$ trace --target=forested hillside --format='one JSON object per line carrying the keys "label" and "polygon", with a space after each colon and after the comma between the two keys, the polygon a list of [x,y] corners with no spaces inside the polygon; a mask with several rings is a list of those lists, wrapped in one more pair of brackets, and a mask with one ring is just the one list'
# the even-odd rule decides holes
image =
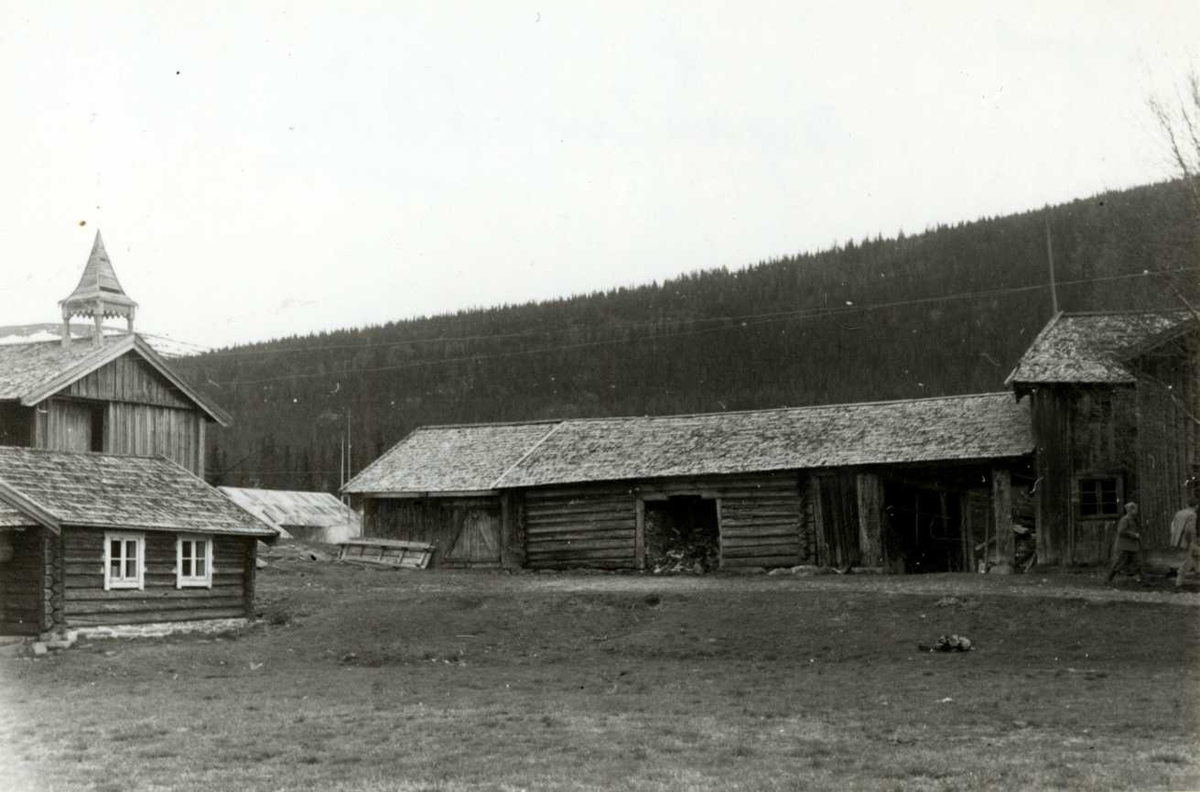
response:
{"label": "forested hillside", "polygon": [[[818,253],[786,256],[737,270],[701,269],[668,281],[539,303],[474,310],[238,347],[178,361],[185,374],[234,415],[234,427],[210,432],[209,477],[220,484],[336,490],[340,474],[340,447],[349,424],[353,472],[421,424],[586,416],[704,412],[1000,390],[1017,357],[1051,315],[1046,229],[1050,234],[1062,310],[1179,308],[1176,288],[1194,288],[1197,273],[1162,274],[1200,262],[1200,240],[1177,181],[1095,196],[1045,210],[934,228],[918,235],[858,240]],[[401,289],[402,283],[362,283],[363,289]]]}

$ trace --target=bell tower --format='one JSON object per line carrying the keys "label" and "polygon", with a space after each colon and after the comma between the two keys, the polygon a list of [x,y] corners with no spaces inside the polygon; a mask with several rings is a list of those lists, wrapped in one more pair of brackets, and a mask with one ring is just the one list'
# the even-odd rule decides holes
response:
{"label": "bell tower", "polygon": [[137,303],[126,295],[119,282],[105,248],[99,231],[97,231],[92,250],[79,283],[71,294],[60,302],[62,313],[62,345],[69,346],[71,342],[69,322],[71,318],[77,316],[90,317],[93,321],[93,347],[100,347],[103,343],[102,321],[110,317],[124,317],[127,321],[128,333],[133,334]]}

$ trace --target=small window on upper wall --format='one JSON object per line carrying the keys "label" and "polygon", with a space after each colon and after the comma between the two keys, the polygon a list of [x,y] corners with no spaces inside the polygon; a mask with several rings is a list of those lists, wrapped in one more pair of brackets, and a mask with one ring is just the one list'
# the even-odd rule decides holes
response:
{"label": "small window on upper wall", "polygon": [[177,557],[177,588],[188,587],[212,587],[212,541],[210,537],[180,536],[176,541]]}
{"label": "small window on upper wall", "polygon": [[1102,477],[1082,477],[1078,479],[1079,503],[1079,516],[1083,518],[1104,518],[1119,517],[1122,512],[1121,501],[1122,503],[1121,478],[1114,476],[1104,476]]}
{"label": "small window on upper wall", "polygon": [[144,535],[133,533],[119,533],[107,532],[105,536],[104,564],[105,572],[105,589],[144,589],[144,556],[145,546]]}

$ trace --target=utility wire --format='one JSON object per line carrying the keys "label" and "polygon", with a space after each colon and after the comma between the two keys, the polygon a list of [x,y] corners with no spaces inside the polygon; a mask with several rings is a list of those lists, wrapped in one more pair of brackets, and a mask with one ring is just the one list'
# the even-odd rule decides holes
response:
{"label": "utility wire", "polygon": [[[657,341],[747,328],[792,319],[812,319],[956,300],[973,299],[1043,290],[1049,287],[1045,283],[1018,287],[1005,287],[881,303],[825,307],[697,319],[667,320],[692,323],[707,322],[734,322],[718,327],[636,337],[618,338],[495,353],[416,361],[386,366],[352,370],[304,373],[250,380],[238,380],[219,383],[228,386],[252,385],[291,380],[336,377],[401,370],[460,362],[481,361],[646,341]],[[1177,274],[1200,270],[1199,266],[1170,270],[1154,271],[1060,281],[1060,287]],[[278,352],[318,351],[331,347],[294,347]],[[351,345],[357,349],[379,349],[406,343],[383,345]],[[628,325],[633,326],[653,325],[659,322],[647,322]],[[498,338],[504,336],[492,335],[478,338]],[[619,324],[604,329],[621,329]],[[435,342],[442,339],[425,339]]]}

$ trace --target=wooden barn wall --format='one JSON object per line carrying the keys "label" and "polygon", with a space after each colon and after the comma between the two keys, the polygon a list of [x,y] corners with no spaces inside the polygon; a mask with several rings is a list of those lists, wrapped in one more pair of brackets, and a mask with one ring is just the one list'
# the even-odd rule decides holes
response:
{"label": "wooden barn wall", "polygon": [[1032,413],[1037,449],[1038,529],[1037,534],[1038,562],[1044,564],[1095,564],[1107,562],[1111,554],[1116,518],[1084,519],[1080,516],[1080,497],[1078,478],[1082,476],[1114,476],[1121,480],[1123,501],[1138,497],[1138,399],[1136,389],[1129,387],[1043,387],[1034,392]]}
{"label": "wooden barn wall", "polygon": [[519,511],[526,552],[526,564],[532,568],[585,567],[634,570],[644,563],[644,548],[639,545],[638,527],[642,501],[695,494],[718,501],[722,568],[764,566],[789,566],[810,561],[814,547],[797,474],[786,473],[668,479],[637,483],[617,482],[525,490]]}
{"label": "wooden barn wall", "polygon": [[255,541],[253,537],[214,537],[212,588],[176,588],[176,534],[146,531],[144,590],[121,589],[104,591],[104,530],[63,528],[64,573],[63,618],[67,627],[245,617],[253,614],[253,574]]}
{"label": "wooden barn wall", "polygon": [[618,482],[593,484],[574,487],[557,487],[528,490],[524,495],[521,515],[526,544],[526,565],[531,568],[587,567],[609,569],[637,569],[637,498],[631,484]]}
{"label": "wooden barn wall", "polygon": [[177,463],[199,476],[204,476],[204,420],[198,411],[112,401],[107,405],[104,450],[111,453],[142,455],[161,455]]}
{"label": "wooden barn wall", "polygon": [[[435,546],[431,566],[453,566],[458,565],[481,566],[499,564],[499,547],[492,559],[489,547],[455,547],[466,523],[476,520],[489,520],[494,516],[498,539],[501,508],[499,497],[419,498],[376,498],[368,497],[363,500],[363,537],[426,542]],[[470,540],[470,531],[463,539]]]}
{"label": "wooden barn wall", "polygon": [[24,529],[0,528],[0,635],[34,635],[43,630],[43,589],[45,565],[42,536],[44,529],[30,527]]}
{"label": "wooden barn wall", "polygon": [[34,409],[22,406],[16,401],[0,402],[0,445],[28,447],[33,444],[33,423]]}
{"label": "wooden barn wall", "polygon": [[196,409],[194,404],[172,384],[138,356],[132,353],[128,353],[72,383],[56,395],[96,400],[135,403],[189,410]]}
{"label": "wooden barn wall", "polygon": [[1186,503],[1188,492],[1187,482],[1190,474],[1189,442],[1194,436],[1194,422],[1188,416],[1189,402],[1195,389],[1194,370],[1189,377],[1188,362],[1181,347],[1175,347],[1180,354],[1145,358],[1140,363],[1137,399],[1138,434],[1137,439],[1138,502],[1141,510],[1143,542],[1144,546],[1166,546],[1169,542],[1169,523],[1174,513]]}
{"label": "wooden barn wall", "polygon": [[39,448],[61,451],[92,451],[93,406],[87,402],[53,398],[36,405],[35,438],[34,445]]}

